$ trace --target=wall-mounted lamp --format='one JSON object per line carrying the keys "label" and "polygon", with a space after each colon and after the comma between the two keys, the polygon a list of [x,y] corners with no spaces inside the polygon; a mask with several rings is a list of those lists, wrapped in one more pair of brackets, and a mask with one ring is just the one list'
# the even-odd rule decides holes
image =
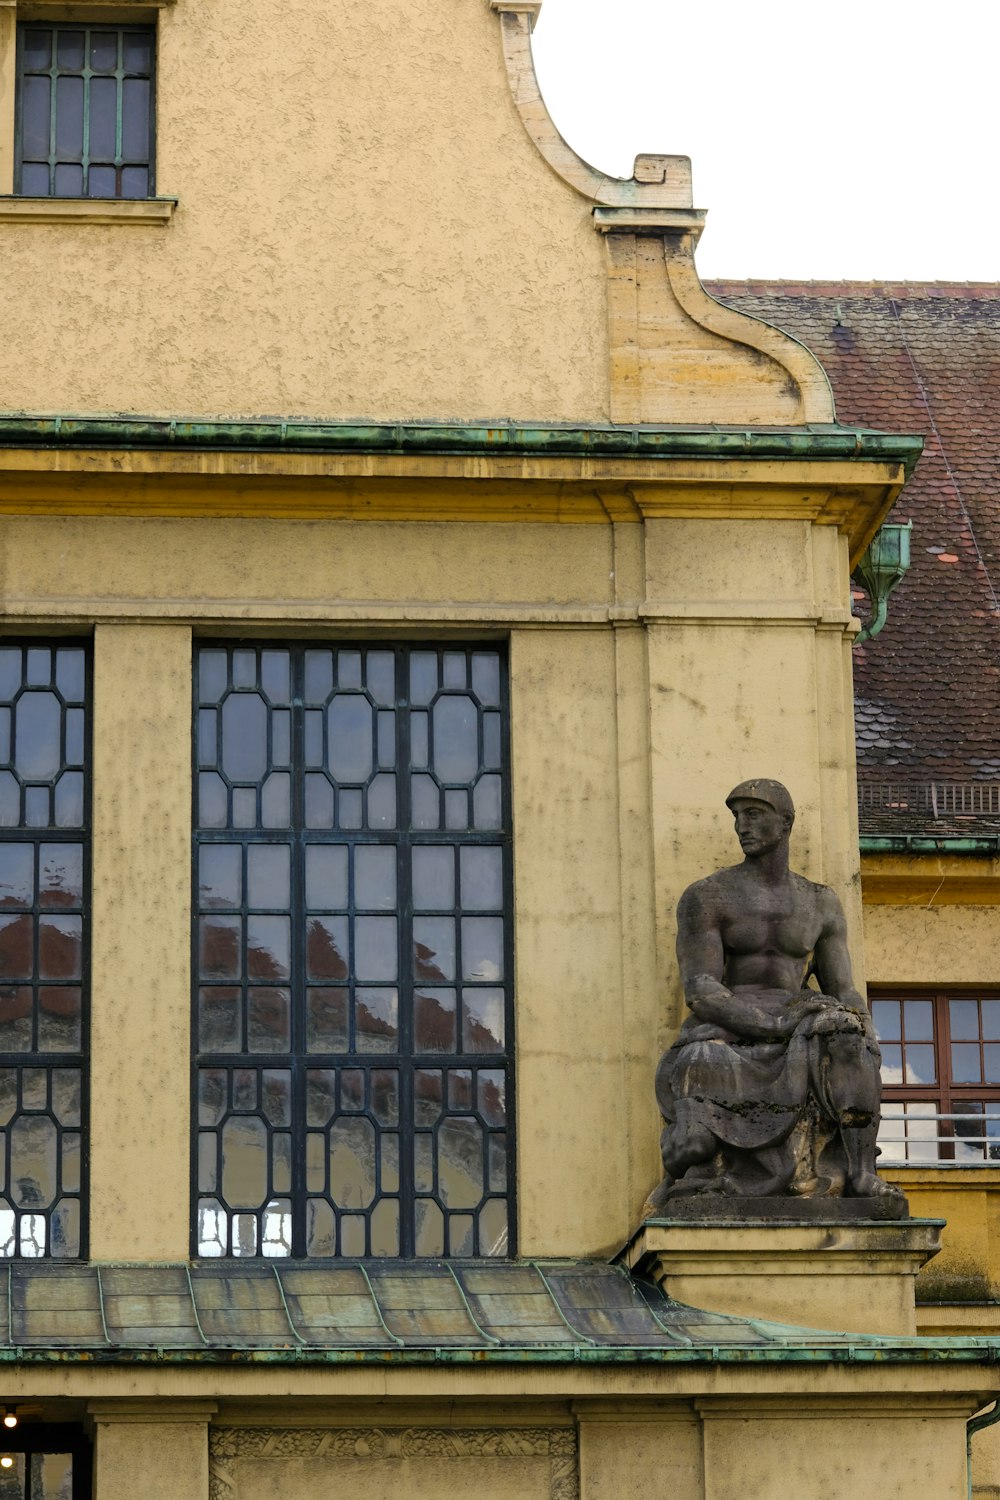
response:
{"label": "wall-mounted lamp", "polygon": [[4,1408],[3,1424],[5,1428],[10,1429],[16,1428],[18,1424],[18,1419],[16,1407],[10,1406]]}
{"label": "wall-mounted lamp", "polygon": [[5,1469],[9,1469],[14,1466],[15,1460],[13,1456],[9,1454],[0,1455],[0,1468]]}
{"label": "wall-mounted lamp", "polygon": [[852,576],[867,592],[870,598],[872,613],[868,624],[863,626],[856,639],[856,643],[865,642],[880,633],[886,623],[889,595],[906,574],[910,564],[910,537],[912,521],[902,524],[884,524],[877,533],[858,563]]}

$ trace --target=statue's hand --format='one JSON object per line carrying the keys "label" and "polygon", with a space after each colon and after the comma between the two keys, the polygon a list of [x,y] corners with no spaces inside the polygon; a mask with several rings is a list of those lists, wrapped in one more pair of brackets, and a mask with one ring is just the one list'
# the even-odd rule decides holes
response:
{"label": "statue's hand", "polygon": [[855,990],[850,990],[843,993],[840,998],[841,1005],[847,1010],[857,1015],[860,1023],[859,1029],[873,1044],[877,1044],[877,1040],[873,1021],[869,1008],[860,993]]}
{"label": "statue's hand", "polygon": [[830,1002],[827,997],[817,994],[796,997],[788,1007],[782,1021],[782,1033],[790,1036],[800,1028],[810,1035],[817,1030],[819,1021],[823,1014],[829,1010]]}
{"label": "statue's hand", "polygon": [[874,1030],[870,1015],[859,996],[843,998],[818,995],[813,1000],[810,996],[796,1001],[789,1011],[795,1016],[798,1029],[805,1035],[823,1035],[846,1032],[864,1036],[874,1042]]}

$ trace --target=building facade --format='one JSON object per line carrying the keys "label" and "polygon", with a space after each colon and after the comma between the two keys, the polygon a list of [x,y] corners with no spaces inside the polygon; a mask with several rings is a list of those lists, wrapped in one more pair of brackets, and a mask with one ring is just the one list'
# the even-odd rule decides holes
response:
{"label": "building facade", "polygon": [[2,573],[0,852],[4,1169],[0,1224],[9,1286],[4,1399],[17,1416],[0,1496],[131,1495],[248,1500],[350,1484],[358,1495],[620,1496],[671,1483],[685,1497],[964,1493],[966,1421],[996,1395],[990,1339],[916,1328],[911,1291],[933,1234],[837,1243],[844,1314],[820,1294],[826,1263],[816,1246],[726,1245],[758,1279],[755,1305],[685,1303],[623,1255],[659,1174],[652,1066],[682,1017],[673,956],[673,906],[690,880],[733,859],[725,793],[750,774],[780,776],[796,796],[795,864],[842,895],[859,979],[865,979],[852,697],[850,575],[919,456],[921,424],[838,423],[824,369],[799,342],[704,293],[693,264],[700,226],[684,157],[641,156],[629,181],[610,180],[577,159],[547,118],[529,58],[537,0],[380,0],[364,9],[104,5],[78,12],[40,3],[0,6],[0,223],[7,276],[0,453]]}

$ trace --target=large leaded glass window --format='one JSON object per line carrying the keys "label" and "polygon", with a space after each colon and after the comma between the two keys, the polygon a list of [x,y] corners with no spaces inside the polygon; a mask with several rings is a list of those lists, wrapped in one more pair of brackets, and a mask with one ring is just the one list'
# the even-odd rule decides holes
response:
{"label": "large leaded glass window", "polygon": [[497,648],[243,645],[207,645],[198,652],[196,679],[196,998],[195,1254],[206,1256],[481,1256],[509,1254],[513,1222],[511,1027],[510,837],[504,657]]}
{"label": "large leaded glass window", "polygon": [[87,653],[80,644],[0,643],[0,1256],[76,1257],[85,1253],[81,1207],[84,1165],[82,1137],[86,1084],[85,1063],[86,896],[88,809]]}

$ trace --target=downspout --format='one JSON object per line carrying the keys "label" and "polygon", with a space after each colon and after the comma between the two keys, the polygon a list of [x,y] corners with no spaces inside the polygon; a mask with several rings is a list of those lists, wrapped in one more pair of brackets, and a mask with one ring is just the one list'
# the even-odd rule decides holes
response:
{"label": "downspout", "polygon": [[887,620],[889,596],[905,575],[910,565],[910,536],[912,521],[904,524],[883,524],[862,556],[853,573],[854,580],[862,585],[868,593],[871,601],[871,617],[856,638],[856,645],[870,640],[881,632]]}
{"label": "downspout", "polygon": [[991,1408],[971,1418],[967,1424],[967,1486],[968,1500],[973,1500],[972,1463],[972,1439],[973,1435],[984,1429],[993,1425],[1000,1421],[1000,1399],[998,1399]]}

